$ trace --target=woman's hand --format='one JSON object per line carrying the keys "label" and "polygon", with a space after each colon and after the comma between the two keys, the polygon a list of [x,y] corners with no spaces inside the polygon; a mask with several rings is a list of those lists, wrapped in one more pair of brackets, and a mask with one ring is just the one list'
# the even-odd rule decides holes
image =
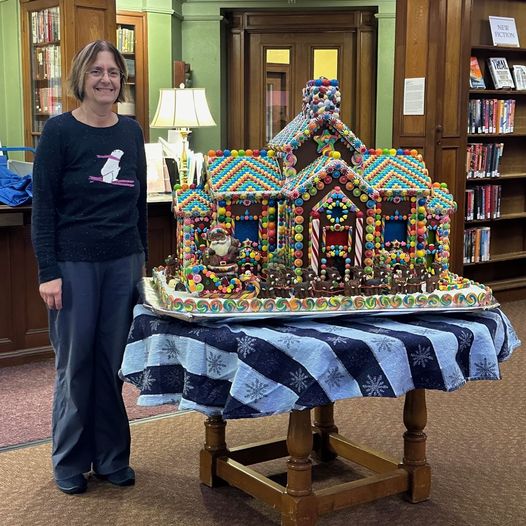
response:
{"label": "woman's hand", "polygon": [[53,280],[40,284],[39,293],[49,309],[53,309],[60,310],[62,307],[62,278],[58,278]]}

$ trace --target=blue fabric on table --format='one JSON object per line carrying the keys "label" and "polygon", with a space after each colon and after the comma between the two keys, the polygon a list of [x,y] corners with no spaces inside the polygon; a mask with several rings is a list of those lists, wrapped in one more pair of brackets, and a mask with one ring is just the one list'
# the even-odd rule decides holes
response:
{"label": "blue fabric on table", "polygon": [[1,202],[10,206],[18,206],[23,204],[32,199],[32,179],[31,175],[21,176],[10,170],[7,166],[7,156],[0,156],[0,202]]}
{"label": "blue fabric on table", "polygon": [[139,405],[178,403],[180,409],[194,409],[209,415],[221,415],[226,419],[262,416],[310,408],[351,397],[398,397],[415,388],[454,391],[470,380],[500,380],[499,362],[506,360],[520,343],[508,319],[500,309],[447,314],[427,313],[391,316],[347,316],[313,319],[261,320],[248,322],[222,321],[193,324],[173,318],[160,318],[139,304],[135,309],[133,322],[121,369],[121,377],[140,388]]}

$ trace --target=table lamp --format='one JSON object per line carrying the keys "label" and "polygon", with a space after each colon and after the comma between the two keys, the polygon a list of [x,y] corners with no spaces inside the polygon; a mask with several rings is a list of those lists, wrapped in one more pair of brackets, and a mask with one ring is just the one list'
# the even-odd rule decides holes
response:
{"label": "table lamp", "polygon": [[150,126],[153,128],[167,128],[176,130],[181,135],[182,145],[180,162],[181,184],[188,184],[188,169],[187,158],[188,136],[191,132],[190,128],[215,126],[216,124],[210,112],[208,105],[204,88],[185,88],[182,83],[180,88],[160,88],[160,95],[156,112]]}

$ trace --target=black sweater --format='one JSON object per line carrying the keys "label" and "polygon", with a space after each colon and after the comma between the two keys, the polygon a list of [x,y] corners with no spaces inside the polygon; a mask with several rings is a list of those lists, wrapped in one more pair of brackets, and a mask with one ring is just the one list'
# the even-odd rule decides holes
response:
{"label": "black sweater", "polygon": [[33,171],[32,239],[39,267],[39,279],[41,283],[61,277],[57,261],[84,261],[95,262],[115,259],[143,251],[147,254],[146,164],[142,130],[133,119],[121,116],[115,125],[104,128],[92,127],[78,121],[68,112],[47,120],[37,148]]}

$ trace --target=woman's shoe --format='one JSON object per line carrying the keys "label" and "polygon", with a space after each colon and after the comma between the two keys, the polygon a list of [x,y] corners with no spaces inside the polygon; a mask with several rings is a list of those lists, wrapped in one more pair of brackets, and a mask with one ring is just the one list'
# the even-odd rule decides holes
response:
{"label": "woman's shoe", "polygon": [[115,485],[120,486],[130,486],[135,484],[135,474],[134,470],[130,467],[126,467],[113,473],[105,475],[95,473],[96,477],[102,480],[105,480]]}
{"label": "woman's shoe", "polygon": [[56,479],[55,480],[57,487],[63,492],[67,494],[77,494],[84,493],[87,488],[87,482],[85,478],[82,474],[78,474],[71,477]]}

